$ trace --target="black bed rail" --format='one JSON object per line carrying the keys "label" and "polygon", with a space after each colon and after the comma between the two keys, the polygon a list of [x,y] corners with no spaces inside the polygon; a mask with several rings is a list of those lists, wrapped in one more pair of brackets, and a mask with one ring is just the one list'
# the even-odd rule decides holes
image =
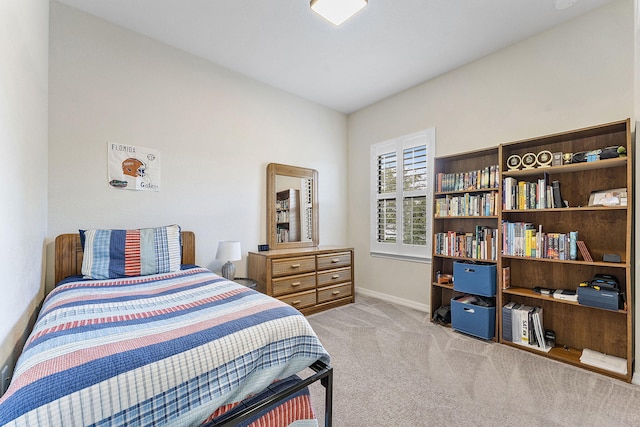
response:
{"label": "black bed rail", "polygon": [[270,406],[294,394],[315,382],[320,381],[325,390],[325,411],[324,415],[325,423],[325,427],[332,427],[332,400],[333,378],[333,368],[322,361],[317,361],[309,367],[316,373],[279,392],[265,398],[249,406],[243,410],[227,417],[224,414],[218,417],[218,421],[212,421],[204,425],[206,427],[236,427],[240,422],[244,421]]}

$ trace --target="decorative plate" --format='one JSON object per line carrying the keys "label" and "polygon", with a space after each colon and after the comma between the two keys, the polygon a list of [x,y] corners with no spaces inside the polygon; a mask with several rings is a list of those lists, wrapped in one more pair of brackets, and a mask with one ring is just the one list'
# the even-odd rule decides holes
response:
{"label": "decorative plate", "polygon": [[551,152],[547,150],[543,150],[537,154],[537,164],[541,167],[545,167],[550,166],[553,159],[553,156]]}
{"label": "decorative plate", "polygon": [[509,171],[513,171],[519,169],[522,163],[522,158],[518,155],[515,154],[510,156],[507,160],[507,166]]}
{"label": "decorative plate", "polygon": [[533,153],[527,153],[523,155],[522,160],[522,164],[524,169],[530,169],[535,168],[537,161],[537,156]]}

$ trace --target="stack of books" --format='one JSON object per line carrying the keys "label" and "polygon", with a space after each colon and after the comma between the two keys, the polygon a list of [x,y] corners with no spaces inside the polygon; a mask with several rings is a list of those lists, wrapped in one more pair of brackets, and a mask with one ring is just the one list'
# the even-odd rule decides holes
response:
{"label": "stack of books", "polygon": [[512,301],[503,306],[502,311],[502,336],[503,340],[511,342],[541,351],[549,352],[551,348],[546,342],[545,337],[545,331],[543,325],[543,309],[540,307],[534,307],[516,303]]}
{"label": "stack of books", "polygon": [[602,353],[585,348],[582,352],[580,359],[582,363],[592,366],[618,373],[622,375],[627,375],[627,363],[626,359]]}

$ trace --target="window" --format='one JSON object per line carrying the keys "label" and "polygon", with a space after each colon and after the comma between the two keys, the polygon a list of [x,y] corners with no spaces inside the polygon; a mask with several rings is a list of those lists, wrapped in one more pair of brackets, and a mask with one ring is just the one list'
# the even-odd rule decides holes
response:
{"label": "window", "polygon": [[427,259],[431,251],[431,200],[433,177],[433,155],[435,144],[435,128],[419,133],[376,144],[371,147],[371,191],[372,195],[371,212],[371,253],[405,257]]}

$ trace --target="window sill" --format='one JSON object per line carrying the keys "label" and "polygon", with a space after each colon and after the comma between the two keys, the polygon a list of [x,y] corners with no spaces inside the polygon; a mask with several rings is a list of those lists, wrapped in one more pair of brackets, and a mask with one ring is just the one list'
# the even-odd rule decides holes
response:
{"label": "window sill", "polygon": [[420,257],[416,256],[395,254],[389,253],[375,252],[371,251],[370,254],[372,257],[381,258],[392,259],[402,261],[421,263],[426,264],[431,263],[432,259],[427,257]]}

